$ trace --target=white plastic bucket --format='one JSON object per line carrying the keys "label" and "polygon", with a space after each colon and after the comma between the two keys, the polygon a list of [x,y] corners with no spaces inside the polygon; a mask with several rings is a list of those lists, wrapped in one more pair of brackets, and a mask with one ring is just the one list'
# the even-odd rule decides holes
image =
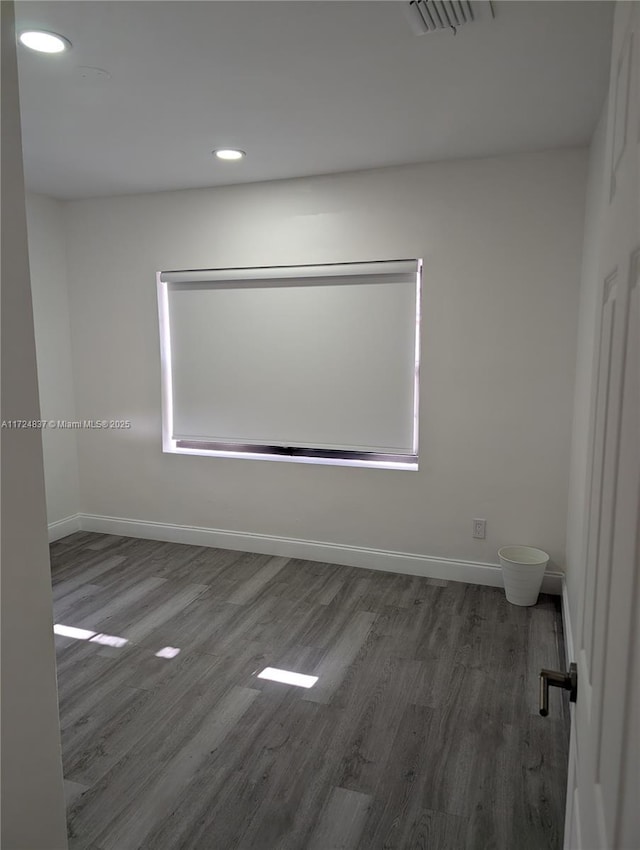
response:
{"label": "white plastic bucket", "polygon": [[514,605],[523,606],[531,606],[536,604],[549,558],[547,553],[537,548],[522,546],[507,546],[500,549],[498,553],[502,569],[506,596],[507,600]]}

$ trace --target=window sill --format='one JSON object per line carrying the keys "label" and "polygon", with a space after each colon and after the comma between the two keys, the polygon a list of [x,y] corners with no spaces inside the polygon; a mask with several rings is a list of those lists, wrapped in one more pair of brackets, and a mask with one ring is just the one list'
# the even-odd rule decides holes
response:
{"label": "window sill", "polygon": [[166,453],[228,458],[339,466],[418,471],[418,455],[382,454],[378,453],[320,449],[310,449],[293,447],[237,445],[181,440],[170,440],[162,449]]}

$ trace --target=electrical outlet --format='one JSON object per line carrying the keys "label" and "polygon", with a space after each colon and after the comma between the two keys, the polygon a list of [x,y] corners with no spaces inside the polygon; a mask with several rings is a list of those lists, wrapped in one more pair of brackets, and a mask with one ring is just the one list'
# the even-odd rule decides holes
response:
{"label": "electrical outlet", "polygon": [[486,519],[473,519],[473,538],[480,539],[486,539]]}

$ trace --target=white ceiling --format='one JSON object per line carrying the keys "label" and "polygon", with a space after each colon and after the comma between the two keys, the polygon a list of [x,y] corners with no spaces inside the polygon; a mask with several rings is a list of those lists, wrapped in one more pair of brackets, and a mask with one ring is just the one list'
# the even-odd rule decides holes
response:
{"label": "white ceiling", "polygon": [[[496,20],[492,20],[487,4],[474,3],[478,19],[457,31],[414,36],[405,17],[403,0],[252,2],[156,2],[26,0],[17,4],[17,28],[41,27],[70,38],[74,49],[60,56],[43,56],[18,47],[26,179],[29,190],[69,198],[219,185],[353,170],[422,161],[481,156],[586,144],[591,137],[606,90],[613,3],[572,1],[495,2]],[[230,146],[247,150],[241,163],[221,163],[211,156],[211,149]],[[110,80],[82,77],[77,66],[99,67],[111,73]]]}

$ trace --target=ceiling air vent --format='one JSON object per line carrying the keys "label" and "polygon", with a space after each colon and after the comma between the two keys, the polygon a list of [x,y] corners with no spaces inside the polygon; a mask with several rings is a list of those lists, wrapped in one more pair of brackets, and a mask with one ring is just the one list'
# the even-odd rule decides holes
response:
{"label": "ceiling air vent", "polygon": [[472,4],[469,0],[411,0],[406,7],[408,19],[413,30],[416,35],[422,35],[440,30],[452,30],[455,34],[460,27],[475,20],[478,7],[489,7],[492,17],[496,17],[492,0],[482,0],[482,2]]}

